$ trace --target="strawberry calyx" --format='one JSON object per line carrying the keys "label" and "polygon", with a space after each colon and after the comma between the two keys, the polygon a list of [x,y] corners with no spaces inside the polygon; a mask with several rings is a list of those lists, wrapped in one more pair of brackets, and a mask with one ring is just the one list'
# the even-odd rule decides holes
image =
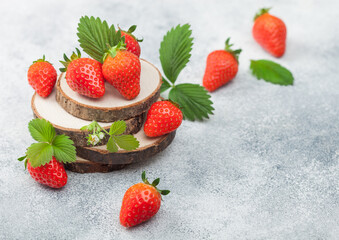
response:
{"label": "strawberry calyx", "polygon": [[142,173],[142,179],[145,184],[152,186],[162,195],[167,195],[171,192],[168,190],[161,190],[156,187],[159,183],[160,182],[160,178],[155,179],[151,184],[146,177],[146,174],[144,170]]}
{"label": "strawberry calyx", "polygon": [[25,160],[24,164],[25,168],[25,171],[27,169],[27,165],[28,161],[27,155],[24,156],[17,159],[18,161],[22,161]]}
{"label": "strawberry calyx", "polygon": [[32,65],[35,63],[42,62],[46,62],[51,64],[51,63],[45,60],[45,55],[43,55],[43,58],[38,59],[32,62],[34,63]]}
{"label": "strawberry calyx", "polygon": [[167,99],[169,100],[165,100],[163,101],[168,101],[169,102],[179,109],[181,109],[180,105],[178,103],[173,101],[174,100]]}
{"label": "strawberry calyx", "polygon": [[113,58],[115,57],[118,51],[122,50],[126,50],[125,37],[122,37],[121,40],[117,45],[112,47],[108,45],[109,50],[105,53],[103,57],[103,61],[105,61],[108,56],[111,56]]}
{"label": "strawberry calyx", "polygon": [[142,42],[143,40],[143,38],[141,39],[136,38],[132,33],[135,31],[137,26],[136,25],[132,25],[128,30],[129,31],[125,31],[120,28],[118,24],[118,26],[119,30],[123,32],[124,32],[129,35],[138,42]]}
{"label": "strawberry calyx", "polygon": [[264,14],[269,13],[269,11],[271,8],[272,7],[268,8],[263,8],[259,10],[256,14],[254,18],[254,21],[259,17],[263,15]]}
{"label": "strawberry calyx", "polygon": [[62,72],[66,72],[68,65],[73,61],[77,59],[81,58],[81,53],[79,49],[77,47],[76,49],[76,54],[73,50],[73,52],[70,58],[67,57],[66,54],[63,55],[64,59],[64,61],[60,61],[60,63],[62,63],[64,67],[65,68],[62,68],[58,69]]}
{"label": "strawberry calyx", "polygon": [[230,39],[231,38],[227,38],[226,42],[225,43],[225,51],[226,51],[232,54],[233,56],[237,61],[239,64],[238,60],[240,52],[241,54],[242,49],[238,49],[234,50],[230,48],[234,45],[229,43]]}

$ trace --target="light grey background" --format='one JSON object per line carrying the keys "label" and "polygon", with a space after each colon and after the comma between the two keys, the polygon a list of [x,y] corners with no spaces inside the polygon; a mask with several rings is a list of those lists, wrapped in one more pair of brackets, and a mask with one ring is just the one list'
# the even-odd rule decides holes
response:
{"label": "light grey background", "polygon": [[[338,1],[179,1],[21,1],[0,1],[0,57],[1,85],[0,102],[1,106],[0,175],[0,239],[339,239],[339,196],[338,192],[339,168],[339,81],[338,76],[339,56]],[[58,69],[64,52],[68,54],[78,46],[76,32],[78,20],[82,15],[94,15],[125,28],[137,23],[136,36],[144,38],[141,56],[160,68],[158,49],[162,38],[166,31],[178,24],[190,23],[193,31],[194,47],[190,63],[180,76],[178,82],[202,83],[206,57],[210,51],[223,48],[225,39],[230,36],[236,47],[242,47],[238,76],[230,83],[212,94],[216,114],[204,122],[183,122],[172,145],[163,152],[143,163],[135,164],[120,171],[104,174],[78,174],[70,172],[68,185],[61,190],[53,190],[36,183],[16,160],[32,142],[26,125],[32,118],[30,101],[33,91],[27,82],[26,73],[31,62],[44,54]],[[159,212],[151,221],[132,229],[125,229],[120,226],[118,219],[122,197],[126,189],[133,184],[139,182],[142,170],[146,170],[150,178],[161,177],[160,187],[172,190],[171,194],[165,197]],[[287,51],[281,59],[274,59],[259,47],[251,37],[252,18],[257,9],[266,6],[273,6],[271,13],[282,18],[288,27]],[[275,60],[291,70],[295,78],[295,86],[284,87],[257,80],[251,76],[249,69],[249,59],[263,59]]]}

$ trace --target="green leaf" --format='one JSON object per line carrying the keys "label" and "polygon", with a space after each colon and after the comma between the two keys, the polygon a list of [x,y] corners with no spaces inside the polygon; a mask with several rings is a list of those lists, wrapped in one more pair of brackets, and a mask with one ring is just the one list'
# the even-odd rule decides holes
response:
{"label": "green leaf", "polygon": [[77,28],[78,32],[77,35],[79,39],[78,40],[82,49],[90,56],[98,61],[102,63],[103,61],[103,57],[110,47],[112,47],[118,44],[121,38],[121,34],[120,29],[117,33],[114,25],[109,27],[106,21],[102,22],[100,18],[97,18],[85,16],[81,17]]}
{"label": "green leaf", "polygon": [[160,178],[158,178],[154,180],[151,185],[155,187],[159,184],[160,180]]}
{"label": "green leaf", "polygon": [[22,161],[25,160],[24,164],[25,168],[26,169],[27,169],[27,165],[28,161],[26,154],[25,156],[18,158],[18,161]]}
{"label": "green leaf", "polygon": [[74,142],[67,136],[63,135],[57,135],[54,140],[52,144],[55,158],[60,162],[67,163],[76,161],[76,151],[74,145],[73,146]]}
{"label": "green leaf", "polygon": [[101,131],[99,129],[100,127],[98,123],[94,120],[88,125],[84,126],[79,129],[82,131],[86,131],[86,130],[90,132],[94,131],[95,130]]}
{"label": "green leaf", "polygon": [[28,161],[27,157],[24,163],[25,169],[26,171],[27,168]]}
{"label": "green leaf", "polygon": [[117,121],[112,124],[110,128],[109,134],[112,135],[119,135],[124,133],[126,129],[126,122],[122,120],[118,121]]}
{"label": "green leaf", "polygon": [[251,60],[250,69],[252,70],[252,74],[258,79],[262,79],[266,81],[274,84],[283,85],[293,85],[294,79],[292,74],[289,70],[282,66],[272,61],[266,60]]}
{"label": "green leaf", "polygon": [[133,33],[136,29],[137,26],[136,25],[132,25],[128,30],[127,32],[129,33]]}
{"label": "green leaf", "polygon": [[38,119],[34,119],[29,122],[28,127],[30,133],[33,139],[39,142],[48,142],[48,143],[52,142],[52,141],[56,134],[55,130],[51,123],[45,120],[46,119],[42,119],[36,118]]}
{"label": "green leaf", "polygon": [[50,162],[53,156],[53,148],[50,144],[46,143],[42,142],[44,143],[33,143],[27,150],[26,154],[32,167],[38,167],[47,163]]}
{"label": "green leaf", "polygon": [[87,125],[80,128],[81,131],[84,131],[88,130],[88,126]]}
{"label": "green leaf", "polygon": [[268,8],[263,8],[258,11],[255,16],[253,20],[254,21],[259,17],[264,14],[269,12],[271,8],[272,7]]}
{"label": "green leaf", "polygon": [[161,195],[167,195],[171,192],[168,190],[162,190],[160,191]]}
{"label": "green leaf", "polygon": [[115,142],[112,137],[110,137],[106,145],[108,151],[112,152],[116,152],[118,151],[118,147],[116,143]]}
{"label": "green leaf", "polygon": [[190,53],[192,49],[193,42],[193,38],[191,36],[192,31],[190,29],[190,24],[186,24],[182,26],[178,25],[176,28],[172,28],[164,37],[159,50],[160,55],[160,59],[163,71],[168,80],[169,80],[174,84],[179,74],[189,61],[191,55]]}
{"label": "green leaf", "polygon": [[26,155],[17,159],[18,161],[22,161],[26,159],[28,157]]}
{"label": "green leaf", "polygon": [[133,150],[139,147],[139,141],[132,135],[121,135],[119,136],[113,136],[113,137],[115,141],[118,145],[121,148],[127,150]]}
{"label": "green leaf", "polygon": [[142,179],[144,183],[146,180],[146,175],[145,171],[143,171],[141,177],[142,175]]}
{"label": "green leaf", "polygon": [[213,114],[213,110],[211,98],[206,89],[200,85],[196,84],[192,84],[186,83],[188,84],[179,84],[172,88],[169,94],[169,99],[179,104],[184,116],[184,118],[193,121],[197,119],[202,120],[205,118],[209,118],[209,114]]}
{"label": "green leaf", "polygon": [[163,77],[162,78],[162,84],[160,89],[160,93],[164,92],[168,89],[171,88],[171,84]]}

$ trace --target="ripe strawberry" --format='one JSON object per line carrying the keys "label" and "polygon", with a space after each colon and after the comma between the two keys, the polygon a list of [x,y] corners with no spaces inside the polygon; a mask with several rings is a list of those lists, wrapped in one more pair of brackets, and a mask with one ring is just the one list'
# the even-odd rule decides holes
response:
{"label": "ripe strawberry", "polygon": [[203,86],[210,92],[214,91],[218,88],[232,80],[236,75],[238,71],[238,57],[242,49],[233,50],[230,48],[234,45],[229,43],[230,38],[227,38],[225,45],[226,45],[225,50],[217,50],[212,52],[208,55],[207,60],[205,72],[203,80]]}
{"label": "ripe strawberry", "polygon": [[139,58],[134,54],[130,52],[125,50],[124,44],[121,41],[117,46],[111,48],[104,58],[105,59],[102,68],[103,75],[107,82],[108,82],[116,88],[123,97],[129,100],[133,99],[139,95],[140,91],[140,80],[141,66]]}
{"label": "ripe strawberry", "polygon": [[158,211],[160,207],[161,203],[161,195],[166,195],[171,191],[165,190],[160,190],[155,187],[159,184],[160,179],[158,178],[156,179],[150,184],[145,175],[145,170],[142,174],[143,183],[139,183],[134,185],[127,190],[123,198],[122,205],[120,213],[120,222],[122,226],[127,227],[131,227],[139,224],[148,220],[154,216]]}
{"label": "ripe strawberry", "polygon": [[284,54],[286,45],[286,36],[287,32],[286,27],[283,21],[276,17],[269,14],[268,12],[270,9],[266,8],[260,10],[258,14],[256,14],[252,31],[253,36],[256,41],[267,51],[272,55],[276,57],[280,57]]}
{"label": "ripe strawberry", "polygon": [[57,73],[54,67],[49,62],[45,61],[45,56],[43,56],[43,58],[33,62],[33,63],[29,68],[28,73],[27,75],[29,84],[33,87],[33,88],[41,97],[45,97],[49,96],[52,91],[54,86],[57,79]]}
{"label": "ripe strawberry", "polygon": [[140,57],[140,50],[141,52],[140,46],[138,42],[142,42],[143,40],[138,39],[132,34],[135,30],[136,29],[136,25],[132,25],[127,32],[122,30],[121,31],[121,35],[122,37],[125,36],[126,50],[130,52],[135,54],[136,56]]}
{"label": "ripe strawberry", "polygon": [[54,156],[51,161],[48,163],[39,167],[37,167],[33,168],[28,159],[27,167],[29,172],[33,179],[40,183],[48,186],[54,188],[60,188],[66,185],[68,177],[66,172],[62,163],[58,162]]}
{"label": "ripe strawberry", "polygon": [[66,81],[70,88],[74,91],[82,95],[92,98],[99,98],[103,96],[105,92],[105,87],[104,80],[101,68],[102,67],[101,63],[93,59],[87,58],[81,58],[81,53],[77,48],[77,55],[74,51],[70,59],[64,54],[65,61],[60,61],[66,68],[60,68],[60,72],[66,72]]}
{"label": "ripe strawberry", "polygon": [[176,105],[169,101],[158,101],[153,104],[149,109],[144,127],[145,134],[149,137],[155,137],[163,135],[171,132],[177,129],[181,124],[183,119],[183,115],[180,109]]}

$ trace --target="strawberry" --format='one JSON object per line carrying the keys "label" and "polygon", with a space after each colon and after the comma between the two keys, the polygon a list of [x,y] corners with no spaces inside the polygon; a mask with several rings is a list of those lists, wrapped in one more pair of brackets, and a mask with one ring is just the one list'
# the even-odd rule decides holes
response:
{"label": "strawberry", "polygon": [[143,40],[138,39],[132,34],[135,30],[136,29],[136,25],[132,25],[127,32],[120,29],[121,30],[121,34],[122,38],[123,36],[125,37],[126,49],[128,51],[135,54],[136,56],[140,57],[140,46],[138,42],[142,42]]}
{"label": "strawberry", "polygon": [[48,163],[44,165],[37,167],[33,168],[28,159],[27,167],[29,172],[33,179],[42,184],[54,188],[60,188],[67,184],[67,174],[64,167],[62,163],[58,162],[54,156],[53,156],[52,160]]}
{"label": "strawberry", "polygon": [[230,38],[227,38],[225,45],[226,45],[225,50],[217,50],[212,52],[208,55],[207,60],[205,72],[203,79],[203,86],[210,92],[214,91],[218,88],[232,80],[236,75],[238,71],[238,57],[242,49],[233,50],[230,48],[234,45],[229,43]]}
{"label": "strawberry", "polygon": [[49,96],[52,91],[54,86],[57,79],[57,73],[55,69],[52,65],[52,64],[46,61],[45,60],[45,56],[42,56],[44,57],[33,62],[33,63],[29,68],[28,73],[27,75],[29,84],[33,87],[33,88],[41,97],[45,97]]}
{"label": "strawberry", "polygon": [[60,68],[60,72],[66,72],[66,81],[70,88],[74,91],[82,95],[92,98],[99,98],[103,96],[105,92],[105,87],[104,80],[101,68],[102,67],[101,63],[93,59],[87,58],[81,58],[81,52],[76,48],[77,54],[74,51],[70,59],[64,54],[64,61],[60,61],[66,68]]}
{"label": "strawberry", "polygon": [[272,55],[276,57],[280,57],[284,54],[286,46],[286,35],[287,31],[284,22],[280,19],[268,13],[271,8],[265,8],[260,10],[258,14],[256,14],[252,31],[253,36],[256,41],[267,51]]}
{"label": "strawberry", "polygon": [[145,175],[145,170],[142,174],[143,183],[139,183],[134,185],[127,190],[123,198],[120,214],[120,222],[122,226],[127,227],[131,227],[137,225],[150,219],[157,213],[160,208],[161,202],[161,195],[166,195],[171,191],[165,190],[160,190],[156,187],[159,183],[160,179],[158,178],[156,179],[150,184]]}
{"label": "strawberry", "polygon": [[153,104],[148,111],[146,121],[144,126],[144,130],[145,134],[149,137],[155,137],[163,135],[171,132],[177,129],[181,124],[183,119],[183,115],[181,111],[177,105],[169,101],[158,101]]}
{"label": "strawberry", "polygon": [[139,58],[134,54],[126,50],[124,45],[121,41],[119,44],[111,49],[105,54],[104,59],[105,59],[102,68],[103,75],[107,82],[108,82],[116,88],[123,97],[129,100],[133,99],[139,95],[140,91],[140,80],[141,66]]}

